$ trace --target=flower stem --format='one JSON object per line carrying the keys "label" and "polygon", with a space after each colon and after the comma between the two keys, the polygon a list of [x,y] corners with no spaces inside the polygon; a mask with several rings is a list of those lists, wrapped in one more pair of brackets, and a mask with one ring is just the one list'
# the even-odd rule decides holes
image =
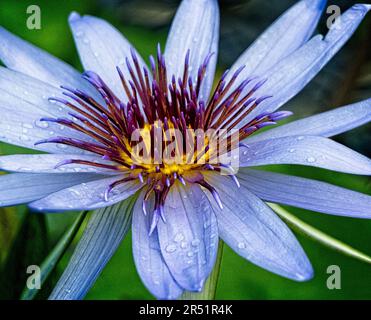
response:
{"label": "flower stem", "polygon": [[371,257],[363,253],[358,250],[353,248],[347,244],[342,242],[306,223],[301,220],[280,206],[272,203],[267,203],[289,226],[293,229],[304,234],[310,238],[324,245],[341,253],[357,259],[366,263],[371,264]]}
{"label": "flower stem", "polygon": [[200,292],[193,292],[185,291],[179,300],[214,300],[215,298],[219,277],[223,252],[224,241],[219,240],[218,251],[216,260],[214,268],[209,277],[205,283],[203,290]]}

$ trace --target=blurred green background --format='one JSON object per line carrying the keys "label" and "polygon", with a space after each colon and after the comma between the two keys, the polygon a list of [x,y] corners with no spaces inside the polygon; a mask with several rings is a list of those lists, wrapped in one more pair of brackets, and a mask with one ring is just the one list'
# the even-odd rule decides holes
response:
{"label": "blurred green background", "polygon": [[[144,0],[109,0],[51,1],[22,1],[2,0],[0,6],[0,25],[82,70],[67,23],[68,14],[74,10],[84,14],[92,14],[106,19],[115,25],[136,47],[144,57],[154,53],[157,42],[165,44],[168,28],[179,1],[167,0],[154,1]],[[371,299],[371,270],[370,266],[324,247],[298,233],[299,239],[313,264],[316,278],[306,283],[296,283],[264,271],[241,258],[225,246],[220,279],[216,299]],[[18,299],[24,286],[26,275],[24,269],[31,264],[40,264],[53,246],[78,214],[74,213],[42,215],[29,213],[24,206],[13,208],[0,209],[0,299]],[[352,102],[371,97],[371,22],[369,16],[348,44],[308,87],[284,108],[294,110],[296,119]],[[296,1],[221,0],[221,40],[219,56],[219,72],[228,67],[238,56],[275,18]],[[131,250],[131,235],[128,235],[89,293],[86,299],[148,299],[152,298],[141,283],[134,266]],[[292,208],[287,208],[303,220],[362,251],[371,255],[371,243],[370,239],[371,221],[333,216]],[[323,170],[291,166],[270,167],[270,169],[329,182],[368,194],[371,190],[371,184],[368,178],[328,172]],[[334,138],[350,147],[370,156],[370,124]],[[62,272],[77,241],[78,236],[38,296],[38,300],[46,297]],[[33,3],[41,7],[42,30],[27,30],[26,25],[26,8]],[[339,265],[342,273],[341,290],[330,290],[326,288],[327,270],[328,265]],[[0,143],[0,154],[24,153],[31,151]],[[339,4],[343,10],[352,5],[354,1],[330,1],[330,4]],[[325,16],[319,28],[321,32],[325,32]]]}

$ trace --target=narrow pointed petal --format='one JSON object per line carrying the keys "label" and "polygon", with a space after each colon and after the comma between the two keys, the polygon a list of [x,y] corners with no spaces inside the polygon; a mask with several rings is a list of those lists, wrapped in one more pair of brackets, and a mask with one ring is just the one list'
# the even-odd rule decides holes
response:
{"label": "narrow pointed petal", "polygon": [[130,228],[131,222],[131,212],[133,204],[133,199],[129,199],[125,201],[110,207],[98,210],[92,214],[85,230],[70,260],[68,265],[50,296],[49,300],[76,300],[83,299],[107,263],[113,255]]}
{"label": "narrow pointed petal", "polygon": [[213,82],[218,52],[219,30],[219,13],[218,2],[215,0],[183,0],[174,18],[166,44],[165,54],[165,58],[167,65],[168,78],[171,79],[172,75],[176,75],[176,79],[183,76],[185,58],[188,50],[190,50],[189,67],[190,65],[190,75],[194,81],[197,76],[198,69],[209,54],[213,53],[208,65],[205,78],[200,93],[200,99],[206,101],[209,95]]}
{"label": "narrow pointed petal", "polygon": [[348,131],[371,121],[371,98],[363,101],[338,108],[302,119],[274,128],[247,139],[248,143],[254,141],[258,141],[282,137],[298,135],[309,135],[326,137],[330,137]]}
{"label": "narrow pointed petal", "polygon": [[206,279],[210,273],[214,265],[217,253],[218,239],[217,222],[207,199],[198,186],[186,187],[177,184],[172,187],[166,200],[165,207],[165,214],[166,222],[160,220],[157,227],[161,251],[165,261],[172,275],[178,284],[186,290],[191,291],[200,291]]}
{"label": "narrow pointed petal", "polygon": [[100,157],[93,155],[79,155],[77,156],[73,154],[66,155],[62,154],[24,154],[18,155],[0,156],[0,170],[12,172],[37,173],[90,173],[113,174],[117,174],[117,171],[109,169],[87,165],[72,163],[68,163],[69,160],[74,159],[92,162],[99,164],[115,165],[113,162],[105,161]]}
{"label": "narrow pointed petal", "polygon": [[366,175],[371,175],[371,160],[349,148],[327,138],[311,136],[291,136],[287,137],[265,140],[249,143],[250,148],[241,150],[239,159],[241,167],[280,164],[292,164],[318,167],[330,170],[353,174]]}
{"label": "narrow pointed petal", "polygon": [[[157,231],[156,229],[150,236],[148,231],[150,228],[151,222],[151,218],[149,214],[145,215],[142,210],[143,192],[135,204],[133,213],[132,236],[133,254],[136,268],[143,282],[149,291],[158,299],[176,299],[181,295],[183,291],[175,281],[170,272],[162,256]],[[151,212],[152,207],[147,211]]]}
{"label": "narrow pointed petal", "polygon": [[315,29],[327,1],[321,0],[301,0],[289,9],[270,26],[237,60],[231,69],[235,71],[240,67],[246,65],[240,76],[242,79],[254,75],[260,75],[297,49],[309,39]]}
{"label": "narrow pointed petal", "polygon": [[[318,35],[313,38],[297,50],[266,72],[263,76],[268,81],[256,92],[260,96],[271,95],[273,97],[262,102],[244,121],[248,121],[263,112],[273,112],[279,108],[303,89],[320,71],[343,46],[353,34],[370,9],[371,5],[359,4],[353,6],[338,18],[340,22],[332,27],[325,37]],[[246,123],[242,121],[241,125]]]}
{"label": "narrow pointed petal", "polygon": [[107,22],[101,19],[91,16],[81,16],[75,12],[70,15],[69,20],[70,25],[79,54],[82,63],[85,70],[93,71],[99,75],[109,86],[118,97],[125,101],[126,99],[119,75],[117,71],[116,67],[120,67],[123,73],[127,73],[125,62],[126,58],[131,59],[131,48],[135,53],[142,68],[145,64],[142,59],[129,42],[121,33]]}
{"label": "narrow pointed petal", "polygon": [[282,276],[298,281],[302,281],[309,280],[313,275],[313,271],[310,263],[299,243],[288,227],[277,216],[267,205],[242,185],[238,190],[231,180],[224,176],[213,174],[208,174],[207,179],[211,184],[217,188],[223,201],[224,209],[222,210],[210,199],[215,213],[217,217],[220,237],[238,254],[255,264],[263,268]]}
{"label": "narrow pointed petal", "polygon": [[90,210],[109,206],[124,200],[135,193],[140,187],[137,181],[133,181],[118,185],[117,187],[112,190],[108,199],[105,198],[105,192],[113,182],[114,182],[125,177],[121,175],[116,175],[118,176],[101,179],[86,183],[79,184],[62,190],[55,193],[53,193],[46,197],[30,204],[31,208],[38,211],[54,211],[77,210]]}
{"label": "narrow pointed petal", "polygon": [[43,139],[59,135],[67,137],[82,138],[90,142],[91,138],[78,132],[54,123],[49,123],[39,120],[46,117],[64,118],[71,119],[71,116],[67,114],[70,110],[66,106],[54,104],[48,100],[51,97],[62,97],[62,90],[41,81],[15,71],[0,67],[0,110],[1,114],[0,129],[0,141],[28,148],[54,153],[81,153],[84,151],[71,147],[53,144],[44,144],[35,146],[35,143]]}
{"label": "narrow pointed petal", "polygon": [[93,95],[95,94],[93,87],[83,80],[79,72],[66,63],[9,32],[0,26],[0,59],[4,65],[11,69],[22,73],[40,80],[53,86],[58,87],[63,84],[67,84],[72,87],[80,89]]}
{"label": "narrow pointed petal", "polygon": [[323,182],[304,178],[269,172],[246,169],[241,169],[238,174],[240,183],[260,198],[266,201],[284,204],[324,213],[336,215],[371,219],[371,196],[336,186]]}
{"label": "narrow pointed petal", "polygon": [[98,179],[102,176],[94,174],[78,174],[80,173],[58,175],[58,176],[50,174],[34,174],[20,173],[18,174],[14,174],[0,175],[0,207],[5,206],[11,206],[26,203],[40,199],[52,193],[72,186],[80,183],[84,183]]}

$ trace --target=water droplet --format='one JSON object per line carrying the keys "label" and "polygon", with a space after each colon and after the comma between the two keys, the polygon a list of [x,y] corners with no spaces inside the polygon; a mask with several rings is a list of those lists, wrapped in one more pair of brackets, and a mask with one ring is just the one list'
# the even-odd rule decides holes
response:
{"label": "water droplet", "polygon": [[88,38],[84,38],[83,41],[84,44],[89,44],[89,42],[90,42]]}
{"label": "water droplet", "polygon": [[94,52],[94,56],[97,57],[99,56],[99,53],[98,52]]}
{"label": "water droplet", "polygon": [[174,245],[168,245],[165,249],[168,253],[172,253],[176,251],[176,246]]}
{"label": "water droplet", "polygon": [[183,241],[182,241],[180,245],[181,248],[184,249],[187,247],[187,242]]}
{"label": "water droplet", "polygon": [[291,153],[292,153],[296,150],[294,149],[289,149],[288,151]]}
{"label": "water droplet", "polygon": [[23,141],[29,141],[30,139],[27,135],[23,134],[20,136],[20,140]]}
{"label": "water droplet", "polygon": [[297,136],[297,141],[300,141],[304,139],[304,136],[299,136],[298,138]]}
{"label": "water droplet", "polygon": [[191,257],[195,254],[194,253],[190,251],[190,252],[187,253],[188,258],[189,257]]}
{"label": "water droplet", "polygon": [[175,235],[174,240],[175,242],[179,242],[183,240],[184,239],[184,235],[181,233],[179,233]]}
{"label": "water droplet", "polygon": [[239,244],[238,242],[238,247],[239,249],[243,249],[247,247],[246,246],[245,243],[241,242]]}
{"label": "water droplet", "polygon": [[313,163],[317,160],[313,157],[308,157],[307,160],[307,162],[312,163]]}
{"label": "water droplet", "polygon": [[44,129],[49,127],[49,124],[47,122],[43,121],[35,121],[35,126],[40,127],[38,128],[42,128]]}
{"label": "water droplet", "polygon": [[247,151],[243,151],[243,155],[247,155]]}
{"label": "water droplet", "polygon": [[196,239],[194,239],[193,241],[192,239],[191,245],[195,247],[199,245],[200,244],[200,240]]}

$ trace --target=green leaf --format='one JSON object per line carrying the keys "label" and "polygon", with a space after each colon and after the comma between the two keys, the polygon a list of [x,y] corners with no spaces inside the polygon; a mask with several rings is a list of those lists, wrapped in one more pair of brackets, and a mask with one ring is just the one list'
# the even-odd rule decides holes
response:
{"label": "green leaf", "polygon": [[344,243],[321,231],[313,227],[299,219],[286,210],[280,206],[272,203],[267,203],[283,220],[287,222],[289,226],[293,229],[298,231],[319,242],[326,246],[339,252],[357,259],[364,262],[371,264],[371,257],[359,251]]}
{"label": "green leaf", "polygon": [[13,243],[10,248],[9,253],[0,274],[0,299],[18,299],[28,276],[27,271],[28,266],[33,265],[38,265],[44,258],[47,254],[48,250],[48,241],[46,220],[43,214],[32,214],[27,211],[24,216],[22,223]]}
{"label": "green leaf", "polygon": [[223,248],[224,244],[222,240],[220,240],[219,243],[217,256],[216,261],[214,268],[209,277],[205,283],[203,290],[200,292],[191,292],[187,291],[183,293],[179,300],[214,300],[215,298],[220,271],[223,252]]}
{"label": "green leaf", "polygon": [[[41,277],[40,281],[41,285],[44,284],[47,279],[56,266],[59,261],[73,240],[78,231],[82,224],[88,212],[83,210],[73,224],[65,233],[41,265],[40,267],[41,273]],[[26,286],[23,290],[21,297],[21,300],[32,300],[37,294],[39,290],[35,289],[30,289]]]}
{"label": "green leaf", "polygon": [[15,238],[21,222],[20,216],[15,208],[0,208],[0,270],[2,264],[5,260],[8,254],[10,248]]}

